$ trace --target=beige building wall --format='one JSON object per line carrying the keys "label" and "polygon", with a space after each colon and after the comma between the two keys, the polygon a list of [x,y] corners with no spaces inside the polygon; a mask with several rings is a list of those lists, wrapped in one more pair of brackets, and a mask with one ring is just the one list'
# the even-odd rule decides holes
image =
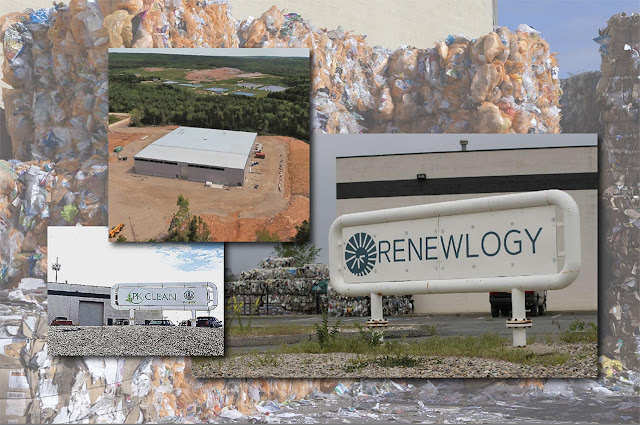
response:
{"label": "beige building wall", "polygon": [[476,37],[490,32],[496,21],[496,0],[370,0],[306,0],[230,0],[231,12],[235,19],[244,19],[249,16],[258,17],[274,4],[285,13],[296,12],[317,27],[331,29],[341,26],[344,30],[366,35],[370,45],[381,45],[388,48],[394,49],[402,45],[409,45],[423,48],[432,47],[434,42],[442,40],[448,35],[463,33],[469,37]]}
{"label": "beige building wall", "polygon": [[[459,152],[344,158],[338,158],[336,165],[336,183],[415,179],[417,173],[426,173],[428,178],[467,177],[494,175],[512,175],[597,172],[597,147],[582,147],[578,148],[565,148],[472,152]],[[548,291],[547,307],[550,312],[597,310],[598,279],[597,206],[598,197],[597,190],[566,190],[578,203],[581,217],[581,243],[583,262],[580,275],[573,284],[562,290]],[[414,304],[416,313],[488,313],[490,309],[488,293],[472,293],[468,294],[435,294],[414,296]],[[498,192],[482,194],[412,196],[348,199],[336,200],[337,216],[349,213],[481,197],[502,194]]]}

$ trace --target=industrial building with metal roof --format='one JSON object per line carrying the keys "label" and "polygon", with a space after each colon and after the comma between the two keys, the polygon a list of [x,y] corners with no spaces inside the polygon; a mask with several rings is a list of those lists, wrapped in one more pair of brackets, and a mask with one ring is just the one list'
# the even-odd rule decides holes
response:
{"label": "industrial building with metal roof", "polygon": [[179,127],[149,145],[134,156],[135,168],[136,173],[170,178],[174,178],[233,186],[242,186],[250,165],[251,154],[256,139],[257,133],[189,127]]}

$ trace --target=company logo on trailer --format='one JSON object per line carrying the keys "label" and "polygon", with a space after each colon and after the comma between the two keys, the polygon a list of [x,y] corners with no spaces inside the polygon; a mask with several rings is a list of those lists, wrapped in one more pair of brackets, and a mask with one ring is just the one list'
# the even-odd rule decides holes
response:
{"label": "company logo on trailer", "polygon": [[351,237],[345,247],[345,260],[347,267],[352,274],[359,276],[364,276],[370,273],[373,269],[376,263],[377,249],[376,244],[372,237],[364,232],[360,232]]}
{"label": "company logo on trailer", "polygon": [[195,294],[192,290],[188,290],[184,292],[184,296],[186,300],[190,301],[194,299],[195,295]]}

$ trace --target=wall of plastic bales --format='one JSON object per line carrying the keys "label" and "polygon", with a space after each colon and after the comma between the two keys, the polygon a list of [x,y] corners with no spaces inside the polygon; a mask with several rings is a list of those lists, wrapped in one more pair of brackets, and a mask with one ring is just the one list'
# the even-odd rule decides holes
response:
{"label": "wall of plastic bales", "polygon": [[[0,267],[3,287],[0,291],[0,396],[2,403],[0,422],[86,422],[197,421],[254,416],[258,420],[288,420],[300,410],[319,405],[335,421],[358,415],[390,421],[400,415],[427,415],[435,421],[513,421],[514,415],[525,415],[523,408],[514,413],[513,405],[538,405],[534,420],[574,420],[578,417],[607,422],[637,421],[638,353],[637,277],[638,263],[638,173],[633,158],[637,159],[639,16],[614,16],[598,39],[603,47],[603,75],[596,89],[605,106],[601,115],[604,225],[606,251],[611,267],[602,275],[600,380],[441,380],[423,381],[199,380],[192,377],[189,358],[53,358],[46,355],[46,290],[40,280],[29,279],[46,271],[46,226],[50,224],[106,224],[104,173],[106,165],[106,47],[110,46],[231,46],[308,45],[321,53],[314,56],[316,131],[356,132],[371,121],[384,131],[407,130],[410,116],[425,118],[426,128],[477,131],[481,123],[502,131],[559,131],[554,61],[544,40],[524,26],[521,32],[489,34],[482,43],[454,38],[434,49],[390,51],[370,48],[361,37],[316,29],[298,17],[268,14],[262,19],[236,22],[227,12],[226,4],[209,0],[122,0],[98,3],[75,0],[57,10],[4,16],[0,22],[4,51],[3,76],[12,89],[3,92],[16,160],[0,162]],[[539,66],[532,68],[528,60],[535,57]]]}
{"label": "wall of plastic bales", "polygon": [[[314,314],[325,311],[332,316],[351,316],[364,317],[370,315],[370,297],[343,297],[331,289],[329,283],[329,270],[325,264],[308,264],[301,267],[295,267],[292,258],[268,258],[260,262],[260,267],[242,272],[237,280],[225,285],[225,300],[232,300],[236,296],[236,303],[253,304],[245,314]],[[413,309],[410,296],[384,296],[383,301],[383,313],[387,316],[394,316],[411,313]]]}

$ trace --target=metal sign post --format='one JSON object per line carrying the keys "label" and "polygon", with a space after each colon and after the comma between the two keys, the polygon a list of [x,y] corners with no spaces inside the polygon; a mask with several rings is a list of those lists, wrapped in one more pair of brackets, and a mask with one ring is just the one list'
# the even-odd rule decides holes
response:
{"label": "metal sign post", "polygon": [[[541,191],[479,198],[342,215],[335,220],[331,227],[329,237],[329,264],[332,289],[344,296],[371,296],[371,314],[369,325],[383,327],[386,323],[382,314],[382,295],[404,295],[481,292],[512,292],[512,317],[506,323],[513,330],[514,346],[526,346],[526,328],[531,326],[531,320],[526,318],[524,290],[564,289],[578,277],[581,265],[580,218],[577,204],[569,194],[558,190]],[[559,250],[556,233],[559,228],[563,230],[563,249]],[[555,220],[558,210],[562,216],[562,223]],[[565,259],[562,269],[558,270],[561,257]]]}

